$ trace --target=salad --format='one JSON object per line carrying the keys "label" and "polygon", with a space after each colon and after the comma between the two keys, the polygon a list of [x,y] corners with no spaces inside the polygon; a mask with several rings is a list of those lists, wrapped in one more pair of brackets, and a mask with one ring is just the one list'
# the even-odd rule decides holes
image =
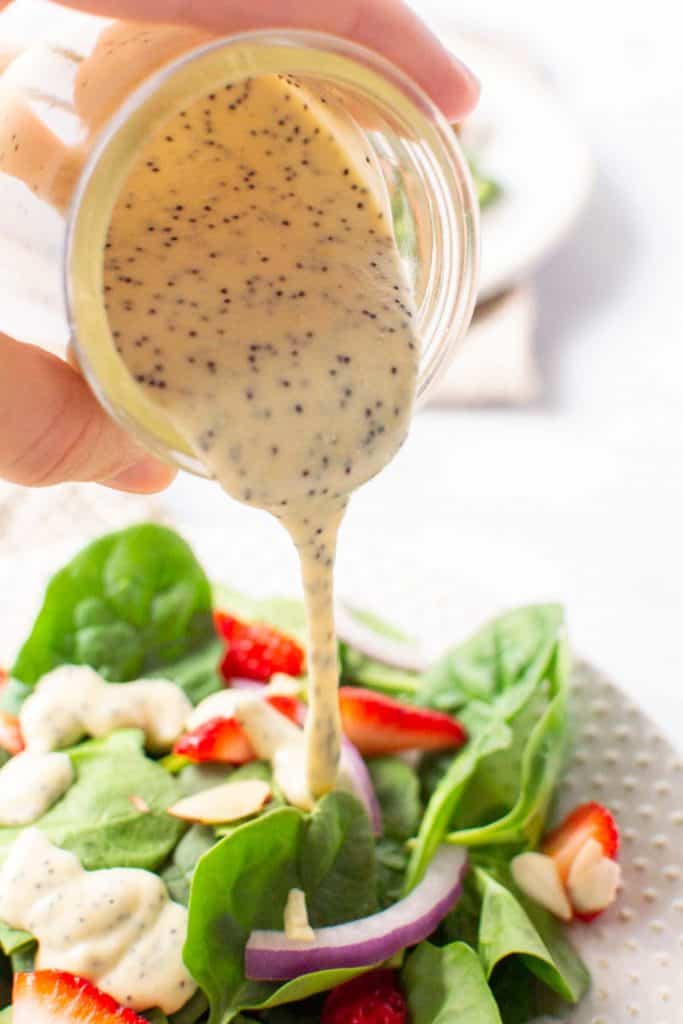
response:
{"label": "salad", "polygon": [[0,727],[0,973],[3,1024],[85,1021],[126,1024],[295,1024],[523,1024],[563,1003],[578,1003],[589,986],[589,974],[571,944],[563,922],[586,928],[616,895],[618,832],[610,811],[594,802],[583,804],[553,831],[547,830],[567,743],[570,666],[562,607],[542,604],[505,613],[425,667],[413,643],[394,627],[359,609],[339,609],[340,708],[346,738],[338,787],[309,808],[289,783],[306,713],[304,611],[295,599],[258,600],[210,582],[185,541],[169,529],[145,524],[96,540],[53,577],[30,634],[2,685]]}

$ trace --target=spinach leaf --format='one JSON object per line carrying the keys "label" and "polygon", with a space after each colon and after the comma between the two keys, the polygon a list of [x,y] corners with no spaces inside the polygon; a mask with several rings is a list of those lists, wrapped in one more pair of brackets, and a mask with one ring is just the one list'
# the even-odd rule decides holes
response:
{"label": "spinach leaf", "polygon": [[469,846],[508,843],[526,843],[533,846],[542,833],[549,807],[564,762],[568,728],[567,712],[569,677],[569,656],[565,638],[561,637],[557,644],[550,671],[551,699],[545,712],[532,730],[523,752],[518,796],[514,806],[502,817],[483,826],[456,830],[448,834],[447,841]]}
{"label": "spinach leaf", "polygon": [[149,1022],[149,1024],[168,1024],[168,1019],[162,1010],[157,1009],[152,1009],[142,1014],[143,1018]]}
{"label": "spinach leaf", "polygon": [[299,886],[297,859],[304,818],[295,808],[283,808],[235,829],[206,853],[197,864],[190,892],[188,931],[184,951],[185,962],[193,977],[208,997],[211,1009],[210,1024],[224,1024],[241,1008],[258,1003],[272,994],[274,986],[248,982],[243,972],[244,950],[250,932],[256,928],[281,928],[285,903],[290,889]]}
{"label": "spinach leaf", "polygon": [[377,880],[374,845],[370,823],[365,809],[356,797],[343,791],[329,793],[320,800],[305,824],[298,859],[298,870],[305,893],[310,923],[314,928],[343,923],[372,914],[377,908]]}
{"label": "spinach leaf", "polygon": [[398,757],[380,757],[368,760],[368,767],[376,794],[381,808],[384,835],[395,839],[404,840],[414,835],[418,828],[422,813],[419,778],[414,768]]}
{"label": "spinach leaf", "polygon": [[412,1024],[484,1024],[502,1024],[500,1014],[476,953],[464,943],[456,942],[450,945],[438,948],[428,943],[422,943],[408,957],[402,973],[402,980],[410,1010]]}
{"label": "spinach leaf", "polygon": [[173,852],[171,862],[161,871],[161,876],[167,887],[172,899],[186,906],[189,902],[191,884],[195,869],[199,860],[216,842],[216,836],[213,829],[207,826],[193,825],[182,838]]}
{"label": "spinach leaf", "polygon": [[219,671],[219,667],[224,648],[223,642],[217,637],[212,635],[199,647],[177,661],[150,671],[147,675],[151,678],[160,677],[176,683],[185,693],[192,703],[196,705],[207,697],[223,688],[224,684]]}
{"label": "spinach leaf", "polygon": [[538,1002],[538,984],[519,958],[511,957],[500,962],[494,970],[489,980],[490,986],[500,1010],[503,1024],[529,1024],[537,1019],[540,1009]]}
{"label": "spinach leaf", "polygon": [[[75,781],[63,797],[35,823],[55,844],[76,854],[85,868],[91,870],[113,867],[135,867],[156,871],[163,864],[185,830],[184,824],[166,813],[166,809],[179,797],[177,782],[143,752],[143,733],[136,730],[120,730],[103,739],[88,741],[69,751],[76,773]],[[0,828],[0,860],[22,830],[18,828]],[[130,796],[141,796],[151,810],[143,814],[131,804]]]}
{"label": "spinach leaf", "polygon": [[[516,789],[507,791],[508,805],[501,806],[498,817],[476,828],[458,829],[450,834],[448,840],[469,845],[532,842],[540,834],[563,761],[567,729],[568,651],[562,624],[562,609],[552,605],[519,610],[497,620],[444,659],[442,669],[444,674],[435,693],[447,698],[444,680],[450,671],[454,702],[470,698],[461,715],[471,735],[470,743],[457,755],[437,785],[426,808],[414,848],[406,884],[410,889],[421,877],[434,852],[454,822],[471,784],[476,789],[478,776],[493,756],[494,780],[513,777]],[[547,706],[528,737],[525,728],[518,730],[519,745],[515,745],[515,733],[510,725],[540,695]],[[480,810],[494,809],[487,798]],[[478,806],[474,794],[470,805]]]}
{"label": "spinach leaf", "polygon": [[515,713],[518,700],[525,701],[526,690],[533,690],[544,675],[553,653],[559,632],[564,622],[562,606],[550,604],[516,609],[490,622],[469,639],[446,653],[427,673],[418,697],[422,703],[447,711],[454,711],[473,701],[491,704],[501,699],[504,703],[503,716],[508,717]]}
{"label": "spinach leaf", "polygon": [[485,730],[473,739],[453,760],[450,767],[437,786],[427,806],[413,847],[404,890],[409,891],[420,881],[433,855],[447,833],[460,801],[481,760],[495,751],[505,749],[511,743],[511,731],[504,722],[494,719]]}
{"label": "spinach leaf", "polygon": [[0,1024],[11,1024],[12,1018],[12,1006],[8,1006],[1,1010],[0,1011]]}
{"label": "spinach leaf", "polygon": [[30,933],[20,930],[15,929],[5,923],[0,921],[0,946],[5,955],[10,956],[19,951],[29,946],[33,946],[36,941]]}
{"label": "spinach leaf", "polygon": [[169,1024],[194,1024],[202,1018],[204,1018],[209,1008],[207,998],[201,990],[197,990],[190,1000],[178,1011],[169,1017]]}
{"label": "spinach leaf", "polygon": [[352,913],[355,918],[374,909],[374,860],[369,823],[361,805],[351,795],[337,791],[324,798],[310,817],[292,807],[284,807],[235,828],[200,858],[195,870],[190,893],[188,934],[183,955],[188,968],[210,1001],[210,1024],[226,1024],[242,1010],[265,1009],[304,999],[363,972],[357,969],[324,971],[303,976],[283,985],[249,981],[244,975],[244,949],[250,932],[256,928],[282,929],[285,902],[292,887],[305,889],[310,917],[323,925],[347,919],[352,910],[345,889],[353,891],[360,903]]}
{"label": "spinach leaf", "polygon": [[123,682],[179,662],[192,652],[200,650],[213,639],[210,584],[188,545],[175,532],[154,524],[145,524],[105,536],[89,545],[52,579],[32,631],[19,654],[11,675],[32,686],[47,672],[64,663],[91,665],[106,678]]}
{"label": "spinach leaf", "polygon": [[[482,900],[478,943],[479,953],[486,975],[489,979],[495,967],[510,956],[519,955],[527,968],[565,1000],[572,1003],[578,1002],[587,989],[589,977],[586,969],[561,931],[550,922],[550,915],[542,913],[533,920],[511,890],[502,884],[481,868],[475,868],[475,878]],[[538,921],[541,931],[536,926]]]}
{"label": "spinach leaf", "polygon": [[377,882],[378,900],[381,908],[385,909],[402,898],[406,872],[409,856],[404,843],[385,835],[376,840],[375,855],[377,866]]}

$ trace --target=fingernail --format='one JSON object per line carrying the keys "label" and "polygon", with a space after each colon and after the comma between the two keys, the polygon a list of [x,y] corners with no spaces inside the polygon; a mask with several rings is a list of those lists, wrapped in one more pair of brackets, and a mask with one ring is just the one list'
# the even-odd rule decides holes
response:
{"label": "fingernail", "polygon": [[470,67],[457,57],[454,56],[453,58],[456,65],[468,80],[472,87],[479,94],[481,91],[481,80]]}
{"label": "fingernail", "polygon": [[176,472],[171,466],[152,458],[145,458],[134,464],[118,474],[101,482],[104,486],[132,493],[153,493],[165,489],[174,479]]}

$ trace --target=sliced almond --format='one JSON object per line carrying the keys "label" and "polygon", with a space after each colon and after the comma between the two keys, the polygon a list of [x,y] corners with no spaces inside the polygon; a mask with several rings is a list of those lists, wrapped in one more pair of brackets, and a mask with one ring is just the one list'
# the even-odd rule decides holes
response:
{"label": "sliced almond", "polygon": [[294,888],[290,890],[284,912],[284,930],[287,938],[292,941],[311,944],[315,942],[315,934],[309,923],[305,895],[302,890]]}
{"label": "sliced almond", "polygon": [[568,877],[567,886],[571,902],[577,912],[584,914],[597,913],[607,908],[615,899],[621,879],[621,873],[619,865],[611,859],[604,856],[601,844],[594,839],[589,839],[581,848],[574,860]]}
{"label": "sliced almond", "polygon": [[130,795],[129,800],[133,807],[141,813],[150,813],[150,808],[146,801],[145,801],[143,797],[136,795]]}
{"label": "sliced almond", "polygon": [[168,809],[169,814],[187,821],[205,824],[222,824],[242,819],[260,811],[271,798],[272,794],[270,786],[262,780],[252,779],[228,783],[205,790],[190,797],[181,800]]}
{"label": "sliced almond", "polygon": [[517,885],[530,899],[549,910],[560,919],[567,921],[572,919],[572,910],[554,860],[546,855],[535,852],[528,852],[519,855],[512,860],[511,867],[513,877]]}

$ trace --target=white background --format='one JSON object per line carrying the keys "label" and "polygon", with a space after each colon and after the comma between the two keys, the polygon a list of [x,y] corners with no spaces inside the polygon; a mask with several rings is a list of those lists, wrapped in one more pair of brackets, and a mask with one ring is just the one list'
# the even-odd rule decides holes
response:
{"label": "white background", "polygon": [[[516,42],[544,67],[580,119],[599,165],[595,191],[578,227],[538,277],[541,308],[538,342],[545,380],[544,398],[531,410],[421,413],[402,456],[354,500],[341,542],[340,586],[381,611],[390,590],[420,629],[434,621],[452,637],[502,606],[552,597],[567,603],[574,646],[630,690],[676,741],[683,726],[681,638],[683,634],[683,129],[683,66],[673,2],[653,0],[646,6],[607,0],[575,0],[571,5],[539,0],[465,0],[424,3],[417,5],[441,25],[447,20]],[[184,478],[175,485],[162,507],[191,536],[211,573],[262,589],[296,582],[294,558],[274,522],[222,499],[212,485]],[[1,604],[14,614],[16,601],[6,588]],[[46,514],[60,493],[46,496]]]}

